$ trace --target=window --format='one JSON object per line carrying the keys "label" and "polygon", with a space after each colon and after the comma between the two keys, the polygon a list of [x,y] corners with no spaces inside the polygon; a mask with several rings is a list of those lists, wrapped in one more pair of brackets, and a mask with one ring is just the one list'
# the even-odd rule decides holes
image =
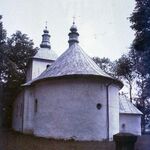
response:
{"label": "window", "polygon": [[51,66],[50,65],[50,64],[47,64],[46,69]]}
{"label": "window", "polygon": [[102,106],[99,102],[96,106],[98,110],[100,110]]}
{"label": "window", "polygon": [[38,101],[39,100],[35,99],[35,103],[34,106],[35,104],[34,109],[35,114],[38,110]]}
{"label": "window", "polygon": [[122,129],[125,129],[126,125],[125,127],[125,123],[122,124]]}

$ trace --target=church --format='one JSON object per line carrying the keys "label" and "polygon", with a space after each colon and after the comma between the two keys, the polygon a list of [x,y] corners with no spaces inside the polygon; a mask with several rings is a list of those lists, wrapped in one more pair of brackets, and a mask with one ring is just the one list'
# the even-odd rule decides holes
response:
{"label": "church", "polygon": [[21,93],[19,93],[14,103],[13,120],[13,129],[20,132],[28,134],[32,134],[39,137],[68,140],[71,139],[81,141],[93,141],[112,140],[114,134],[121,132],[129,132],[137,135],[141,135],[141,116],[142,114],[125,96],[119,95],[119,91],[123,86],[122,82],[110,76],[99,68],[95,63],[84,51],[79,45],[79,33],[74,22],[70,29],[68,44],[68,48],[62,55],[58,57],[51,47],[49,32],[46,26],[43,32],[40,48],[35,56],[29,60],[26,79],[26,83],[22,85],[23,89]]}

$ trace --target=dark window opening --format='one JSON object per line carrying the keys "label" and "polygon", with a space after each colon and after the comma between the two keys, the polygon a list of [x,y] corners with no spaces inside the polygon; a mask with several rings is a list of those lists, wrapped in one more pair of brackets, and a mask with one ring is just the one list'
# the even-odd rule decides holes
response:
{"label": "dark window opening", "polygon": [[98,110],[100,110],[102,106],[99,102],[96,106]]}
{"label": "dark window opening", "polygon": [[123,122],[122,127],[122,129],[125,129],[125,124]]}
{"label": "dark window opening", "polygon": [[47,68],[51,65],[49,64],[47,64],[46,69],[49,69]]}
{"label": "dark window opening", "polygon": [[38,101],[39,100],[35,99],[35,109],[34,107],[35,113],[38,111]]}

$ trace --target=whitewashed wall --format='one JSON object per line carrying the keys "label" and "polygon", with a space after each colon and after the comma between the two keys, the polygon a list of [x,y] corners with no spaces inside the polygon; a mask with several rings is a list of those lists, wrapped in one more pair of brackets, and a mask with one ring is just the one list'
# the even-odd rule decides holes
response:
{"label": "whitewashed wall", "polygon": [[22,131],[23,129],[23,124],[22,126],[23,121],[22,118],[23,120],[22,114],[23,116],[23,104],[24,96],[24,92],[21,92],[17,97],[14,103],[13,108],[13,115],[12,128],[16,130],[17,131]]}
{"label": "whitewashed wall", "polygon": [[34,96],[32,90],[32,88],[28,88],[28,87],[24,89],[24,107],[23,122],[23,132],[26,133],[33,133],[33,129],[34,113]]}
{"label": "whitewashed wall", "polygon": [[27,82],[31,80],[32,78],[32,61],[31,59],[28,63],[27,68],[26,81]]}
{"label": "whitewashed wall", "polygon": [[[106,85],[102,83],[102,81],[93,80],[87,79],[69,79],[65,80],[61,79],[58,80],[44,81],[37,84],[35,90],[35,96],[34,98],[38,100],[38,110],[35,114],[34,123],[33,128],[34,126],[34,134],[37,136],[57,138],[70,139],[72,138],[78,140],[101,140],[106,139],[107,135],[106,110]],[[110,138],[112,138],[112,135],[119,132],[119,108],[118,99],[116,95],[118,95],[118,88],[111,86],[110,89],[111,91],[109,95],[110,99],[110,104],[111,108],[109,109],[110,117],[110,128],[111,126],[110,134]],[[102,107],[99,111],[96,107],[98,103],[102,103]]]}
{"label": "whitewashed wall", "polygon": [[109,139],[112,140],[113,140],[113,135],[118,133],[119,129],[119,94],[118,96],[119,92],[118,94],[119,89],[118,87],[112,84],[109,87]]}
{"label": "whitewashed wall", "polygon": [[26,133],[33,133],[33,129],[34,109],[34,96],[32,90],[32,88],[25,88],[24,91],[19,94],[16,99],[14,103],[13,110],[13,121],[12,126],[14,130]]}
{"label": "whitewashed wall", "polygon": [[[127,132],[137,135],[141,135],[141,115],[127,114],[120,114],[120,132]],[[125,125],[123,128],[123,124],[125,124]]]}
{"label": "whitewashed wall", "polygon": [[27,82],[35,78],[41,74],[44,70],[46,70],[48,64],[50,64],[54,61],[49,60],[37,59],[31,59],[33,60],[29,63],[28,67],[26,80]]}

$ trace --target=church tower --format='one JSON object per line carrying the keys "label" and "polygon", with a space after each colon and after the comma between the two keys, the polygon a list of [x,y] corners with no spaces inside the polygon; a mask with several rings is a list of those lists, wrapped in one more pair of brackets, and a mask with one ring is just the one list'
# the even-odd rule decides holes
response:
{"label": "church tower", "polygon": [[57,55],[56,54],[51,48],[50,37],[51,37],[47,28],[47,25],[43,31],[42,40],[42,41],[40,45],[40,47],[38,51],[34,57],[32,57],[28,64],[27,74],[26,78],[26,82],[27,82],[35,78],[40,75],[43,71],[57,59]]}

